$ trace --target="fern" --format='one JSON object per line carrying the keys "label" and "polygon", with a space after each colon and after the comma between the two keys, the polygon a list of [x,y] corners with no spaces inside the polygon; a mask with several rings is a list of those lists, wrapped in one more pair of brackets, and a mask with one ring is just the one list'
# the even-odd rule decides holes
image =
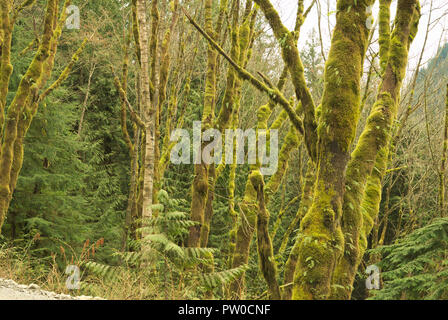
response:
{"label": "fern", "polygon": [[204,285],[209,288],[214,288],[231,282],[241,277],[248,268],[248,265],[242,265],[238,267],[231,269],[218,272],[199,274],[198,277],[200,281]]}
{"label": "fern", "polygon": [[448,245],[448,218],[441,218],[435,220],[430,224],[415,231],[399,241],[395,244],[382,247],[370,251],[382,254],[383,258],[379,265],[382,270],[382,277],[384,281],[384,288],[380,290],[374,295],[373,299],[444,299],[448,298],[448,259],[447,253]]}
{"label": "fern", "polygon": [[100,277],[109,280],[115,278],[118,273],[121,269],[120,267],[116,267],[98,263],[91,261],[84,263],[81,264],[81,267],[83,267],[87,270]]}
{"label": "fern", "polygon": [[[147,272],[146,276],[167,278],[174,283],[178,283],[182,279],[189,287],[202,287],[205,291],[218,288],[242,276],[247,269],[248,265],[243,265],[233,269],[204,273],[204,270],[214,270],[214,255],[217,251],[212,248],[191,248],[182,246],[182,237],[188,233],[190,227],[197,224],[189,220],[186,213],[174,210],[168,210],[177,204],[176,200],[170,199],[165,191],[161,190],[158,195],[159,204],[151,206],[153,210],[157,210],[158,216],[145,220],[145,227],[139,228],[139,232],[145,231],[146,236],[140,240],[135,240],[130,243],[130,248],[149,248],[150,250],[131,252],[117,252],[113,254],[122,262],[122,266],[112,266],[90,261],[81,265],[85,270],[106,280],[115,280],[119,278],[120,272],[132,270],[136,272]],[[149,261],[152,268],[139,268],[142,264]],[[154,273],[155,269],[160,271]],[[170,274],[166,275],[169,270]]]}

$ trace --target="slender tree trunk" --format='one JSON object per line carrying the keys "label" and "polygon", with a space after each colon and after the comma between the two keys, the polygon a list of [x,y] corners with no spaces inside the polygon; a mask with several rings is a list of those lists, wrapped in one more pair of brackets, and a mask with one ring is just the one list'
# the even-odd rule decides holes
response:
{"label": "slender tree trunk", "polygon": [[268,229],[269,223],[269,214],[266,208],[266,205],[264,197],[264,186],[263,177],[259,171],[255,171],[249,178],[251,181],[257,192],[258,209],[257,222],[257,239],[259,259],[261,270],[267,284],[269,293],[271,299],[277,300],[281,300],[280,289],[278,284],[277,275],[276,264],[274,256],[271,238],[270,238]]}
{"label": "slender tree trunk", "polygon": [[90,93],[91,80],[94,72],[95,70],[95,63],[94,63],[90,70],[88,78],[88,82],[84,99],[82,107],[81,114],[78,127],[78,131],[77,133],[78,137],[81,137],[83,126],[84,119],[87,107],[89,97]]}
{"label": "slender tree trunk", "polygon": [[[258,205],[257,198],[257,192],[249,178],[245,187],[243,200],[240,206],[240,218],[236,228],[231,235],[235,237],[234,251],[232,249],[232,262],[231,260],[232,269],[248,263],[250,250],[250,246],[256,226]],[[275,103],[271,102],[260,107],[257,112],[257,129],[268,130],[268,120],[275,108]],[[279,170],[271,178],[265,188],[268,192],[264,195],[264,200],[266,206],[269,202],[270,198],[277,190],[280,185],[285,170]],[[233,299],[241,299],[244,291],[244,274],[230,284],[230,297]],[[270,129],[277,129],[283,124],[286,119],[286,112],[281,112],[275,121],[271,125]],[[278,82],[278,87],[281,91],[286,83],[288,73],[287,68],[285,68]],[[293,146],[284,149],[282,145],[284,155],[278,157],[284,160],[282,162],[288,161],[290,152],[293,148]],[[250,176],[260,168],[256,165],[251,167]],[[292,139],[293,144],[298,142],[298,140]],[[280,163],[278,167],[283,167]]]}
{"label": "slender tree trunk", "polygon": [[448,84],[447,86],[446,106],[445,119],[444,132],[443,143],[443,147],[441,161],[439,177],[439,207],[441,215],[444,217],[446,212],[445,195],[445,182],[446,164],[447,160],[448,142]]}
{"label": "slender tree trunk", "polygon": [[[137,16],[138,24],[139,46],[141,65],[139,74],[141,86],[141,102],[144,113],[145,131],[145,152],[143,186],[142,219],[144,220],[152,217],[153,191],[154,165],[154,146],[155,140],[154,136],[155,114],[152,104],[150,94],[151,83],[149,77],[149,45],[148,41],[149,37],[148,28],[148,24],[146,14],[146,0],[134,0],[136,3]],[[141,236],[145,237],[145,231]]]}
{"label": "slender tree trunk", "polygon": [[[198,224],[190,228],[189,236],[187,242],[189,247],[200,247],[201,228],[204,222],[205,209],[208,197],[208,165],[201,160],[201,163],[195,164],[194,168],[195,176],[193,181],[192,190],[191,215],[191,219]],[[204,105],[202,117],[202,132],[210,128],[214,117],[215,97],[216,96],[217,52],[209,44],[207,56],[207,68],[205,90]],[[213,27],[213,0],[205,0],[205,6],[204,10],[205,20],[205,30],[215,38],[215,33]],[[201,154],[203,145],[202,141],[197,147],[196,153]]]}
{"label": "slender tree trunk", "polygon": [[[167,99],[167,87],[170,73],[171,59],[171,46],[172,38],[176,28],[178,19],[178,14],[179,0],[174,0],[172,9],[172,16],[170,26],[166,31],[164,37],[161,47],[161,52],[160,73],[157,107],[156,120],[156,142],[160,141],[160,130],[163,111],[163,108]],[[161,187],[161,181],[163,178],[163,173],[160,166],[161,151],[160,150],[159,143],[156,143],[155,164],[156,164],[155,171],[155,181],[154,196],[157,192]],[[173,91],[171,94],[175,94]]]}

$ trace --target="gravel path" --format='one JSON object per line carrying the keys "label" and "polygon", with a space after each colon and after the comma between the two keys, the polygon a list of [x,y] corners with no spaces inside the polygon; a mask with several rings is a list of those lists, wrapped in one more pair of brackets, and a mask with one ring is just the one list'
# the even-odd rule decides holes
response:
{"label": "gravel path", "polygon": [[86,296],[72,296],[64,294],[59,294],[52,292],[42,290],[38,285],[34,284],[26,285],[22,285],[18,284],[12,280],[6,280],[0,278],[0,300],[103,300],[102,298]]}

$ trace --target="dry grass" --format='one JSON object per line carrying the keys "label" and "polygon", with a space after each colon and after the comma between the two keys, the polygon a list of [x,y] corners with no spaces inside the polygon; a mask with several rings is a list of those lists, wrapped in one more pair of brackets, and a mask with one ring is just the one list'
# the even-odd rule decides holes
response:
{"label": "dry grass", "polygon": [[197,294],[191,286],[187,286],[180,283],[173,283],[169,281],[164,281],[167,272],[150,273],[143,268],[128,268],[124,267],[111,278],[106,278],[84,272],[81,275],[81,288],[78,290],[68,290],[66,286],[67,275],[62,272],[64,266],[58,265],[55,254],[49,259],[41,259],[33,258],[24,248],[14,248],[6,245],[0,246],[0,278],[11,279],[20,284],[28,284],[35,283],[45,290],[72,295],[82,295],[97,296],[113,300],[164,300],[195,299]]}

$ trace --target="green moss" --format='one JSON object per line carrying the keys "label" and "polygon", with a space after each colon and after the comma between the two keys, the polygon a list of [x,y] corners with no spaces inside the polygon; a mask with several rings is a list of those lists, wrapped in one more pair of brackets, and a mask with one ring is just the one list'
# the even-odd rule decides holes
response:
{"label": "green moss", "polygon": [[[37,101],[37,89],[40,88],[49,72],[48,67],[53,66],[50,64],[45,64],[50,54],[50,49],[55,42],[54,35],[54,26],[53,22],[54,18],[57,14],[57,4],[56,0],[49,0],[47,3],[44,20],[44,28],[42,36],[42,40],[37,52],[20,82],[13,100],[7,112],[4,122],[0,124],[4,130],[3,140],[1,145],[0,172],[0,230],[4,221],[8,209],[12,194],[11,186],[15,186],[15,181],[11,181],[11,172],[15,170],[12,175],[12,179],[16,179],[21,166],[21,161],[20,157],[23,157],[23,152],[20,145],[24,141],[18,140],[19,130],[18,126],[20,118],[26,110],[28,105]],[[1,74],[2,114],[4,110],[6,98],[7,88],[11,69],[9,60],[11,47],[10,37],[12,32],[12,26],[8,26],[3,33],[6,45],[1,49],[8,51],[2,54],[1,67]],[[3,14],[2,19],[3,27],[5,23],[9,23],[9,18]],[[6,3],[2,2],[2,11],[9,8],[9,2]],[[15,156],[15,151],[18,158],[14,164]]]}
{"label": "green moss", "polygon": [[253,170],[249,176],[249,179],[253,186],[255,190],[257,190],[263,187],[264,183],[263,178],[263,176],[259,170]]}
{"label": "green moss", "polygon": [[[296,215],[286,231],[277,255],[282,255],[286,248],[289,238],[299,221],[306,215],[312,204],[313,200],[313,188],[315,180],[315,170],[312,161],[308,161],[308,168],[302,190],[300,205]],[[294,276],[302,238],[299,235],[296,239],[285,266],[284,279],[284,284],[292,283],[294,280]],[[284,293],[284,297],[282,298],[289,300],[292,296],[292,286],[288,286]]]}
{"label": "green moss", "polygon": [[[238,229],[236,233],[236,237],[235,248],[232,259],[232,268],[234,268],[248,263],[250,247],[250,245],[256,225],[257,209],[257,194],[250,180],[248,178],[242,203],[240,204],[241,212],[240,211],[241,216],[238,222]],[[230,298],[235,299],[239,299],[243,298],[244,286],[244,275],[230,284]]]}
{"label": "green moss", "polygon": [[319,139],[318,152],[317,180],[314,192],[314,199],[310,209],[301,221],[298,260],[294,278],[293,299],[323,299],[329,297],[333,274],[340,257],[343,252],[344,239],[340,223],[341,219],[344,190],[345,171],[349,157],[349,151],[355,137],[357,123],[359,119],[360,87],[363,65],[368,39],[369,31],[365,24],[366,18],[366,7],[374,1],[347,1],[339,0],[338,4],[337,21],[333,34],[332,43],[325,69],[325,87],[322,102],[322,108],[318,133]]}
{"label": "green moss", "polygon": [[343,216],[343,230],[346,241],[344,255],[337,268],[334,279],[335,288],[331,298],[346,299],[350,298],[351,290],[357,269],[367,245],[367,237],[371,230],[378,211],[381,198],[381,183],[387,163],[387,157],[391,134],[391,127],[397,113],[398,97],[405,74],[411,37],[412,27],[420,17],[419,10],[415,10],[417,1],[399,2],[395,24],[396,26],[391,36],[390,46],[388,59],[377,100],[368,118],[365,128],[353,153],[347,168],[346,183],[346,191],[344,195]]}
{"label": "green moss", "polygon": [[0,20],[1,26],[0,40],[2,44],[2,51],[0,63],[0,138],[3,133],[4,124],[5,120],[4,113],[6,106],[6,101],[8,90],[10,77],[13,71],[13,67],[10,61],[11,51],[12,34],[13,30],[10,21],[9,15],[11,3],[8,1],[2,1],[0,5],[2,15]]}
{"label": "green moss", "polygon": [[278,168],[274,175],[270,179],[266,185],[265,190],[266,202],[268,202],[271,197],[278,189],[287,169],[290,155],[293,150],[298,147],[299,143],[299,139],[297,135],[296,130],[291,126],[288,132],[282,145],[279,155]]}
{"label": "green moss", "polygon": [[446,99],[445,119],[444,128],[443,145],[441,159],[439,178],[439,195],[438,200],[439,204],[439,208],[441,212],[441,216],[445,216],[446,209],[445,198],[445,176],[447,159],[448,145],[448,86],[447,84]]}
{"label": "green moss", "polygon": [[304,74],[304,70],[297,46],[296,32],[290,32],[282,23],[279,15],[269,0],[255,0],[255,1],[263,11],[267,19],[282,50],[282,56],[289,71],[293,85],[294,85],[296,97],[298,101],[301,101],[304,112],[304,130],[306,146],[310,155],[314,161],[316,157],[317,135],[317,124],[315,116],[315,104],[307,87]]}
{"label": "green moss", "polygon": [[380,65],[383,74],[385,71],[389,56],[390,40],[390,12],[391,0],[380,0],[379,23],[379,38],[380,52],[379,50],[380,58]]}
{"label": "green moss", "polygon": [[137,16],[136,5],[136,1],[138,0],[132,0],[132,27],[135,45],[137,58],[140,64],[141,64],[141,55],[139,41],[140,37],[139,32],[139,28]]}
{"label": "green moss", "polygon": [[[193,221],[198,222],[198,225],[191,228],[188,240],[188,245],[191,247],[199,247],[200,243],[201,227],[204,222],[205,210],[208,194],[208,165],[204,164],[195,165],[195,175],[192,186],[191,217]],[[214,116],[216,85],[216,75],[217,53],[210,45],[207,52],[207,64],[205,88],[202,121],[202,130],[204,131],[208,129],[212,126],[212,121]],[[214,35],[213,26],[212,0],[206,0],[204,9],[205,23],[207,32],[212,32]]]}
{"label": "green moss", "polygon": [[267,122],[270,116],[272,111],[269,107],[268,105],[262,105],[257,111],[257,128],[260,129],[267,129]]}
{"label": "green moss", "polygon": [[336,216],[336,212],[329,204],[336,192],[326,189],[322,183],[317,183],[314,192],[314,200],[312,206],[302,220],[300,228],[300,235],[298,239],[298,249],[299,253],[294,278],[294,284],[292,296],[293,299],[323,299],[327,298],[330,292],[330,285],[332,273],[337,260],[335,258],[342,252],[343,242],[343,238],[341,230],[334,230],[334,220]]}

